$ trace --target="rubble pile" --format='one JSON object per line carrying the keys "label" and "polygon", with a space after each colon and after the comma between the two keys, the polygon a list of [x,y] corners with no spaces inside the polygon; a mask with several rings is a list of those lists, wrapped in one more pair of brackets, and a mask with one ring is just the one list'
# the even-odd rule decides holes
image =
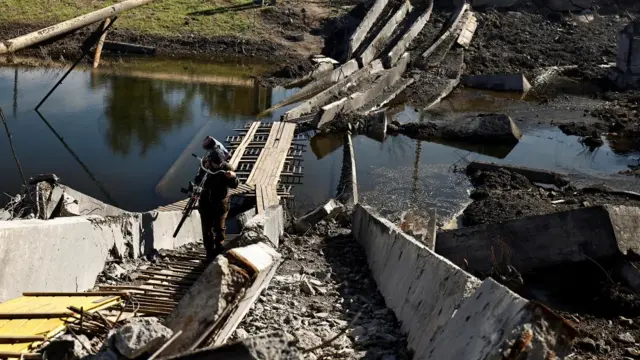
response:
{"label": "rubble pile", "polygon": [[285,331],[290,340],[295,342],[300,350],[316,348],[306,354],[306,359],[326,358],[339,359],[410,359],[406,346],[406,336],[402,334],[393,312],[387,308],[377,289],[375,281],[371,278],[365,257],[360,247],[353,239],[349,228],[342,226],[333,220],[319,222],[306,236],[285,235],[279,249],[285,259],[268,288],[262,293],[258,301],[234,333],[236,339],[277,330]]}

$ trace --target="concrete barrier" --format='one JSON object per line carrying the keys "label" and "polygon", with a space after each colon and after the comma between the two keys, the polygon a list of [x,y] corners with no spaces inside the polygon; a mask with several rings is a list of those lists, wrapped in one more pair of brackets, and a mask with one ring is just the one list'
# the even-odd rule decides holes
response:
{"label": "concrete barrier", "polygon": [[515,74],[513,75],[483,75],[463,76],[462,81],[465,86],[482,89],[486,89],[500,91],[507,91],[528,92],[531,88],[530,84],[523,74]]}
{"label": "concrete barrier", "polygon": [[438,233],[436,244],[436,252],[460,266],[464,266],[471,272],[488,275],[495,271],[499,271],[508,265],[512,266],[521,273],[525,273],[557,265],[596,259],[625,255],[629,252],[640,253],[640,241],[637,236],[640,231],[640,208],[623,206],[611,206],[607,205],[567,211],[506,221],[499,224],[487,224]]}
{"label": "concrete barrier", "polygon": [[142,214],[140,226],[142,230],[140,248],[140,253],[145,255],[152,254],[155,250],[164,249],[173,249],[203,239],[200,217],[196,209],[185,221],[177,237],[173,239],[173,234],[182,216],[182,212],[176,211],[168,212],[150,211]]}
{"label": "concrete barrier", "polygon": [[0,302],[19,296],[26,291],[56,291],[61,292],[84,291],[93,287],[97,276],[103,269],[106,261],[110,256],[123,257],[130,255],[135,257],[135,251],[139,246],[138,218],[134,216],[126,216],[106,219],[96,216],[59,218],[50,220],[20,220],[0,222],[0,288]]}
{"label": "concrete barrier", "polygon": [[401,323],[401,327],[408,335],[408,347],[415,351],[414,359],[426,359],[428,346],[431,340],[450,319],[466,298],[470,296],[480,284],[480,281],[456,266],[446,259],[432,252],[424,245],[404,233],[392,223],[373,214],[372,210],[357,204],[354,212],[352,230],[355,238],[364,249],[371,272],[388,307],[393,310]]}
{"label": "concrete barrier", "polygon": [[346,78],[342,79],[332,86],[321,92],[292,109],[286,112],[283,116],[282,120],[287,121],[298,118],[305,114],[312,112],[315,109],[322,107],[332,100],[336,100],[345,90],[347,84],[357,84],[363,79],[370,75],[381,71],[384,69],[380,60],[373,62],[362,68],[356,71]]}
{"label": "concrete barrier", "polygon": [[86,216],[64,217],[47,220],[26,220],[0,221],[0,293],[0,302],[18,296],[25,291],[84,291],[93,287],[97,276],[104,268],[106,261],[113,258],[135,258],[145,254],[150,254],[159,249],[171,249],[202,239],[202,235],[199,216],[196,212],[186,221],[178,237],[174,239],[172,235],[181,216],[181,212],[152,212],[141,214],[132,214],[105,218],[98,216]]}
{"label": "concrete barrier", "polygon": [[345,61],[351,57],[357,49],[365,38],[367,34],[378,18],[387,4],[389,0],[375,0],[374,4],[369,10],[357,28],[351,36],[349,40],[347,53],[343,60]]}
{"label": "concrete barrier", "polygon": [[543,306],[531,303],[489,278],[476,291],[444,326],[434,339],[417,351],[425,356],[418,358],[427,360],[460,359],[561,359],[571,353],[572,341],[579,333],[572,326]]}
{"label": "concrete barrier", "polygon": [[466,49],[469,47],[474,35],[478,25],[477,17],[474,12],[470,14],[466,21],[462,26],[461,34],[458,36],[457,43]]}
{"label": "concrete barrier", "polygon": [[333,63],[329,62],[319,62],[313,70],[301,78],[292,81],[288,83],[283,87],[288,88],[292,88],[304,85],[304,84],[317,79],[327,74],[334,69]]}
{"label": "concrete barrier", "polygon": [[421,31],[430,18],[433,10],[434,1],[432,0],[425,12],[418,17],[414,23],[384,58],[383,62],[386,68],[389,68],[395,65],[398,60],[406,54],[406,51],[413,40]]}
{"label": "concrete barrier", "polygon": [[388,40],[396,29],[399,24],[404,20],[407,13],[411,11],[412,7],[409,1],[405,0],[401,7],[396,12],[363,52],[357,59],[361,66],[365,66],[371,62],[384,48]]}

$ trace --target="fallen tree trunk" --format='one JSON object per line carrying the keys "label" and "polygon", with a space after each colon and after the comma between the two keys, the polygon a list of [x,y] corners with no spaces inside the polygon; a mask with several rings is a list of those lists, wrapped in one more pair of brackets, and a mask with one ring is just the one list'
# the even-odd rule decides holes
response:
{"label": "fallen tree trunk", "polygon": [[124,11],[132,9],[152,2],[154,0],[126,0],[117,4],[86,14],[63,22],[13,39],[0,41],[0,54],[11,53],[28,47],[69,32],[114,16]]}

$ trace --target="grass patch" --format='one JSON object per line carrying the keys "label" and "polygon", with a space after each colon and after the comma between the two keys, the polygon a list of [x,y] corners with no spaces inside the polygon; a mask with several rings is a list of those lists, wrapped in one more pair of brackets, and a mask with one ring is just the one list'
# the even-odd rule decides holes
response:
{"label": "grass patch", "polygon": [[[225,8],[251,3],[246,0],[157,0],[152,3],[120,14],[115,27],[127,29],[145,34],[168,36],[195,34],[204,36],[243,35],[247,34],[255,24],[259,22],[259,8],[224,11]],[[0,23],[34,23],[51,25],[120,2],[113,0],[0,0]]]}

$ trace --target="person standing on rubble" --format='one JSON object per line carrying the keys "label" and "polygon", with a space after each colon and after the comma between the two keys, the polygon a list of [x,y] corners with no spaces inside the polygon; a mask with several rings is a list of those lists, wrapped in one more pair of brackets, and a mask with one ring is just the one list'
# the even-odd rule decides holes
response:
{"label": "person standing on rubble", "polygon": [[[232,166],[227,162],[230,158],[230,154],[221,143],[210,136],[206,137],[202,146],[208,152],[202,162],[203,166],[207,168],[210,172],[205,181],[199,201],[199,205],[198,209],[201,217],[201,222],[203,237],[203,241],[207,256],[208,261],[212,260],[223,251],[222,243],[225,239],[226,225],[226,220],[229,209],[230,203],[228,192],[229,188],[238,188],[239,182]],[[200,183],[206,172],[200,167],[195,180],[196,185]],[[219,169],[224,171],[216,173]]]}

